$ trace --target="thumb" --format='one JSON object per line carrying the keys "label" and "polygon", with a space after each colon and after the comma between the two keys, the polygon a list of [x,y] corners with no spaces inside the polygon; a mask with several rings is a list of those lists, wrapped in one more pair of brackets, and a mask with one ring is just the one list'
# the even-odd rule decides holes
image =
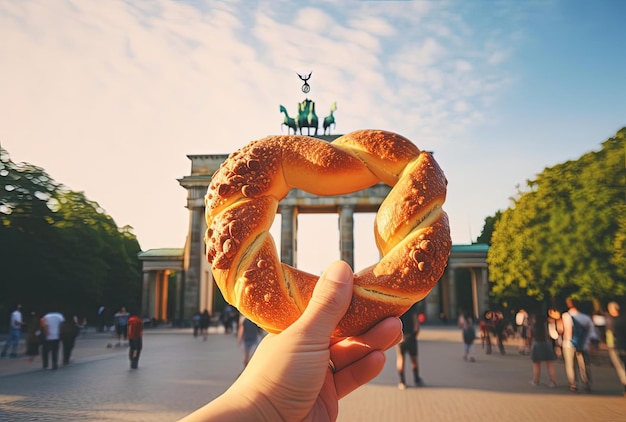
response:
{"label": "thumb", "polygon": [[328,339],[347,310],[352,296],[353,288],[353,273],[349,265],[342,261],[336,261],[330,265],[320,278],[315,287],[310,301],[302,315],[294,325],[305,332],[312,338]]}

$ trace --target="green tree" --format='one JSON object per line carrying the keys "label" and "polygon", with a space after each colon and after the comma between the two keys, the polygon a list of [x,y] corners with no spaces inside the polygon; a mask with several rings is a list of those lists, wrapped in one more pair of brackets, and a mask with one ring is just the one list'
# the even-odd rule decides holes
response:
{"label": "green tree", "polygon": [[600,151],[587,153],[575,161],[569,161],[544,170],[536,179],[527,182],[528,191],[519,191],[510,208],[505,211],[496,223],[488,258],[493,295],[503,297],[524,294],[539,300],[553,300],[568,295],[588,300],[593,299],[603,300],[626,293],[625,255],[626,233],[626,174],[625,157],[626,127],[604,143]]}
{"label": "green tree", "polygon": [[71,191],[55,181],[41,168],[25,163],[13,163],[5,150],[0,150],[0,262],[2,273],[0,280],[0,309],[5,311],[19,301],[28,309],[33,309],[43,312],[50,306],[60,311],[92,316],[99,305],[116,307],[122,304],[135,308],[139,305],[140,283],[140,263],[137,256],[140,248],[136,238],[129,227],[118,228],[113,219],[95,202],[88,200],[83,193]]}
{"label": "green tree", "polygon": [[499,209],[494,216],[489,216],[485,218],[485,221],[481,235],[477,238],[476,243],[481,243],[491,245],[491,239],[493,232],[495,228],[495,224],[502,218],[502,213]]}

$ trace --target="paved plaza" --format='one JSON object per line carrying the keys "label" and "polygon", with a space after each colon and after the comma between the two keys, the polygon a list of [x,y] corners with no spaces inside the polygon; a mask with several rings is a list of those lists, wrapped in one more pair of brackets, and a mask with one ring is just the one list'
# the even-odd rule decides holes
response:
{"label": "paved plaza", "polygon": [[[241,370],[241,351],[237,348],[235,335],[212,331],[207,342],[192,337],[190,329],[146,329],[144,340],[144,349],[138,370],[130,371],[126,348],[106,348],[111,339],[107,334],[89,333],[78,338],[72,363],[55,371],[42,371],[40,357],[30,363],[23,357],[0,360],[0,421],[174,421],[219,395],[232,383]],[[614,372],[603,352],[598,356],[592,370],[594,385],[592,394],[568,392],[562,361],[556,363],[558,385],[556,389],[546,388],[547,375],[542,373],[542,386],[530,386],[531,364],[528,356],[518,355],[515,343],[507,344],[507,355],[485,355],[479,344],[475,346],[476,363],[463,362],[460,330],[450,327],[424,327],[419,342],[421,374],[425,382],[424,387],[398,391],[394,351],[388,352],[386,367],[377,378],[340,402],[339,421],[515,421],[536,422],[548,420],[585,421],[626,421],[626,398]]]}

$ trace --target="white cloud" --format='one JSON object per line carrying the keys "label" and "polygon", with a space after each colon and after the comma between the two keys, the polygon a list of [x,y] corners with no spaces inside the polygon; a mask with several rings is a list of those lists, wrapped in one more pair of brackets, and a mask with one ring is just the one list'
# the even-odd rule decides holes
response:
{"label": "white cloud", "polygon": [[187,227],[184,190],[175,181],[190,171],[186,154],[230,152],[253,139],[280,132],[279,104],[284,104],[292,115],[303,94],[296,73],[313,72],[310,97],[316,101],[319,118],[325,117],[333,100],[338,102],[336,134],[367,127],[394,130],[416,140],[420,147],[433,149],[482,120],[485,105],[494,102],[510,77],[501,67],[512,54],[488,37],[477,39],[470,22],[445,3],[421,2],[316,3],[272,2],[135,2],[105,1],[53,3],[33,0],[0,4],[0,56],[5,58],[0,81],[0,112],[7,120],[0,129],[1,142],[17,160],[27,160],[48,170],[55,179],[99,202],[119,223],[133,225],[143,247],[182,246]]}
{"label": "white cloud", "polygon": [[357,19],[352,19],[348,17],[346,25],[355,29],[362,33],[372,34],[373,38],[376,36],[389,37],[396,35],[397,33],[392,23],[384,19],[370,16],[361,16]]}

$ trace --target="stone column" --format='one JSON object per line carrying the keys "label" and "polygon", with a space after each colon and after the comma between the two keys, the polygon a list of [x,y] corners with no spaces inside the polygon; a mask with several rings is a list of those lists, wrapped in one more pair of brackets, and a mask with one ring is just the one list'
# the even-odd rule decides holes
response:
{"label": "stone column", "polygon": [[194,313],[197,311],[199,303],[199,292],[201,272],[201,263],[204,258],[204,248],[203,233],[205,225],[204,218],[204,210],[201,208],[194,208],[190,210],[190,228],[188,242],[188,265],[186,269],[186,273],[184,291],[184,319],[191,319]]}
{"label": "stone column", "polygon": [[281,222],[281,261],[286,264],[295,267],[297,266],[297,207],[291,206],[280,206]]}
{"label": "stone column", "polygon": [[160,310],[159,315],[159,319],[163,321],[168,321],[168,314],[167,310],[168,306],[168,300],[169,278],[169,269],[162,272],[160,287],[161,292],[160,297],[160,302],[159,306]]}
{"label": "stone column", "polygon": [[141,312],[141,317],[150,317],[149,307],[150,287],[149,278],[150,280],[150,271],[144,271],[143,274],[142,289]]}
{"label": "stone column", "polygon": [[340,209],[339,223],[340,239],[340,259],[348,263],[354,271],[354,205],[342,205]]}
{"label": "stone column", "polygon": [[438,283],[430,292],[424,299],[426,316],[428,321],[437,321],[439,317],[440,307],[440,283]]}
{"label": "stone column", "polygon": [[469,268],[471,280],[472,302],[472,317],[476,320],[480,318],[479,303],[479,285],[477,281],[476,268],[472,267]]}
{"label": "stone column", "polygon": [[183,313],[182,304],[182,281],[183,283],[182,276],[182,271],[176,271],[176,288],[174,312],[174,317],[177,321],[176,322],[182,326],[182,321],[184,317]]}
{"label": "stone column", "polygon": [[150,318],[156,318],[157,316],[155,310],[155,305],[156,301],[155,301],[157,293],[156,290],[157,290],[158,272],[156,271],[151,271],[149,274],[149,279],[148,284],[149,286],[147,296],[147,316]]}
{"label": "stone column", "polygon": [[450,312],[449,294],[450,286],[449,281],[449,276],[450,266],[444,272],[443,276],[438,284],[439,290],[441,297],[441,307],[440,311],[445,313],[448,320],[452,319]]}
{"label": "stone column", "polygon": [[458,318],[458,312],[457,293],[455,275],[455,269],[452,267],[448,267],[448,300],[449,306],[448,313],[449,319],[453,321]]}
{"label": "stone column", "polygon": [[481,295],[479,296],[481,299],[481,313],[483,313],[490,308],[489,299],[489,291],[488,272],[488,268],[483,266],[480,270],[480,277],[479,284],[481,287],[480,292],[481,290]]}
{"label": "stone column", "polygon": [[165,274],[164,270],[159,270],[157,273],[157,278],[155,284],[155,290],[156,294],[155,299],[155,317],[159,320],[163,320],[162,313],[162,308],[164,293],[163,286],[164,282]]}

